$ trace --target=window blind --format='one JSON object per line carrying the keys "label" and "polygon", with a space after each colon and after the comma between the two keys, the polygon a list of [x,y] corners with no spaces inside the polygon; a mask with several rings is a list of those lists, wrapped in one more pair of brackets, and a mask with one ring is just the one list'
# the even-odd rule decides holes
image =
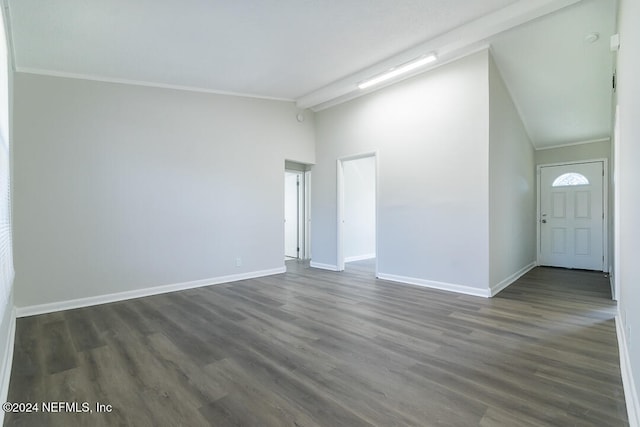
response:
{"label": "window blind", "polygon": [[11,195],[11,185],[9,127],[9,61],[4,21],[4,13],[0,13],[0,319],[4,319],[5,311],[11,308],[7,304],[13,285],[14,274],[12,244]]}
{"label": "window blind", "polygon": [[11,213],[10,168],[9,148],[6,141],[2,140],[0,142],[0,319],[4,314],[4,309],[7,308],[7,302],[10,294],[14,276],[12,249]]}

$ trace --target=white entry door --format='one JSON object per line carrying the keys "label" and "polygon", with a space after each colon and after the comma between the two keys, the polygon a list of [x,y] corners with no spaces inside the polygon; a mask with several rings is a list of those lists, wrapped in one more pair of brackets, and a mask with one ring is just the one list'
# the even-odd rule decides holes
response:
{"label": "white entry door", "polygon": [[602,161],[586,163],[557,166],[541,167],[540,184],[540,261],[541,265],[602,271],[604,267],[604,223],[603,186],[604,166]]}

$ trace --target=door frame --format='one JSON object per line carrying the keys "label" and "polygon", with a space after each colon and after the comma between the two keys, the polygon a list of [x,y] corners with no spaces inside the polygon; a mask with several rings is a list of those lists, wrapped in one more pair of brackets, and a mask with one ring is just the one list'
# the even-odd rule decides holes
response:
{"label": "door frame", "polygon": [[303,195],[304,199],[303,227],[304,243],[303,247],[304,255],[303,259],[307,260],[312,258],[311,249],[311,170],[306,170],[303,177],[304,183]]}
{"label": "door frame", "polygon": [[285,173],[293,173],[297,175],[299,180],[297,190],[297,244],[299,249],[297,252],[299,260],[304,260],[310,258],[310,254],[308,250],[310,246],[309,215],[310,210],[309,207],[310,204],[308,190],[309,190],[308,179],[310,182],[310,171],[302,171],[293,169],[285,168]]}
{"label": "door frame", "polygon": [[541,190],[541,170],[543,167],[566,166],[570,165],[594,163],[603,163],[603,169],[603,243],[603,271],[609,273],[609,219],[609,187],[608,158],[597,158],[587,160],[540,164],[536,166],[537,178],[536,182],[537,186],[536,228],[536,246],[537,244],[536,259],[537,265],[541,265]]}
{"label": "door frame", "polygon": [[337,257],[337,271],[345,271],[344,248],[344,162],[356,160],[370,157],[374,157],[375,213],[375,251],[376,255],[375,268],[375,276],[378,277],[378,260],[379,238],[379,151],[375,150],[348,156],[337,158],[337,249],[336,253]]}
{"label": "door frame", "polygon": [[612,289],[613,300],[618,301],[620,293],[620,249],[621,251],[620,242],[620,171],[618,166],[620,163],[620,124],[619,105],[615,105],[615,112],[613,138],[611,142],[613,153],[613,199],[613,271],[610,271],[610,278],[613,278]]}

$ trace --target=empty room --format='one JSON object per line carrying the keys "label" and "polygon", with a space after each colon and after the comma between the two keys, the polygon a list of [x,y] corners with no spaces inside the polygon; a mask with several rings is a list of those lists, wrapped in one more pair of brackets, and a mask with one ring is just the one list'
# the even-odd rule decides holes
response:
{"label": "empty room", "polygon": [[640,426],[640,340],[640,220],[640,3],[636,0],[499,0],[191,1],[3,0],[0,48],[0,388],[0,425],[18,426]]}

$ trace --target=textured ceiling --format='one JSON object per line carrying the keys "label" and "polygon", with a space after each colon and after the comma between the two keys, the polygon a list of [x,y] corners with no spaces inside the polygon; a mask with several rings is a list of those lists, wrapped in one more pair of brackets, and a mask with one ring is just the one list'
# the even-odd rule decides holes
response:
{"label": "textured ceiling", "polygon": [[[430,41],[453,39],[454,45],[458,35],[483,34],[477,20],[489,16],[502,16],[504,23],[513,9],[541,5],[578,3],[496,35],[473,41],[491,43],[494,56],[534,143],[543,147],[609,136],[611,56],[607,49],[609,36],[614,30],[616,2],[611,0],[318,0],[185,0],[178,2],[159,0],[3,0],[8,2],[16,70],[21,71],[180,87],[294,100],[329,86]],[[591,31],[600,31],[601,39],[593,45],[584,44],[583,37]]]}

